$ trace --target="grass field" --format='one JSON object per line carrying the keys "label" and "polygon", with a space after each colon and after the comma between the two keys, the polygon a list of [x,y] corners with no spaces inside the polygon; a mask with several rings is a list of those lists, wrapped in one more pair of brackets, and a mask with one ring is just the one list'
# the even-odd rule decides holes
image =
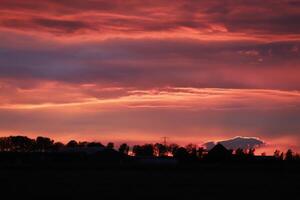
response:
{"label": "grass field", "polygon": [[293,194],[298,194],[300,191],[300,169],[298,165],[248,165],[236,165],[228,164],[224,165],[212,164],[205,164],[195,167],[169,168],[158,169],[132,168],[100,168],[90,167],[84,168],[80,167],[48,168],[30,168],[0,169],[0,176],[1,192],[2,196],[14,196],[48,198],[85,199],[89,197],[97,197],[96,199],[117,197],[118,199],[123,198],[137,198],[142,199],[150,197],[153,198],[168,198],[199,199],[203,198],[208,199],[216,199],[228,197],[240,199],[267,198],[274,197],[282,199]]}

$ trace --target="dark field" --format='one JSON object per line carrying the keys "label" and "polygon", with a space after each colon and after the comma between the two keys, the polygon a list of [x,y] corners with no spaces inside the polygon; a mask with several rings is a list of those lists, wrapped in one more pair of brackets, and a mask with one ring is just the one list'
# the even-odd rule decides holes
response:
{"label": "dark field", "polygon": [[1,193],[2,197],[7,196],[12,197],[19,196],[32,198],[37,197],[46,198],[85,199],[89,197],[93,197],[93,199],[111,198],[115,197],[120,198],[136,198],[143,199],[148,197],[155,198],[165,198],[167,199],[179,197],[183,199],[203,199],[218,199],[222,198],[239,199],[257,199],[274,197],[278,199],[291,199],[292,195],[300,195],[300,164],[283,164],[277,165],[271,164],[267,165],[259,164],[202,164],[198,166],[191,166],[164,168],[144,168],[138,167],[123,168],[117,167],[112,168],[106,167],[68,167],[68,166],[56,168],[55,167],[47,168],[17,167],[13,169],[0,169],[0,175]]}

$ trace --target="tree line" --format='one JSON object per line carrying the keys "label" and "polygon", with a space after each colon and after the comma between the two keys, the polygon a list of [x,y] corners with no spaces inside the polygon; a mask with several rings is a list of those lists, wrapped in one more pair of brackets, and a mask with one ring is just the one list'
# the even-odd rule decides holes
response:
{"label": "tree line", "polygon": [[[154,157],[152,156],[160,157],[173,156],[179,158],[192,158],[199,159],[203,158],[207,155],[208,151],[202,147],[198,147],[194,144],[189,144],[184,147],[174,143],[167,145],[159,143],[152,144],[136,145],[130,146],[126,143],[121,144],[117,149],[114,144],[115,143],[110,142],[104,145],[100,142],[79,142],[75,140],[71,140],[65,144],[60,142],[56,142],[50,138],[46,137],[38,136],[37,138],[33,139],[26,136],[10,136],[8,137],[0,137],[0,152],[56,152],[61,150],[65,148],[81,148],[96,147],[109,149],[113,149],[121,153],[126,155],[130,155],[140,157]],[[300,160],[300,155],[297,153],[295,153],[290,149],[285,152],[283,152],[276,150],[273,155],[276,159],[281,160]],[[255,156],[255,151],[254,147],[249,149],[244,149],[228,150],[230,154],[240,158],[246,158]],[[261,156],[265,156],[264,154]]]}

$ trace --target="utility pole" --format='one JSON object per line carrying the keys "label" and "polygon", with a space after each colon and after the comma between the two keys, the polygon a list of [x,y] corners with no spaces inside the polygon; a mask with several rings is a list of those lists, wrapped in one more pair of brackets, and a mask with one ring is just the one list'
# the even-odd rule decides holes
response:
{"label": "utility pole", "polygon": [[163,138],[162,136],[164,146],[167,146],[167,141],[168,137],[164,136]]}

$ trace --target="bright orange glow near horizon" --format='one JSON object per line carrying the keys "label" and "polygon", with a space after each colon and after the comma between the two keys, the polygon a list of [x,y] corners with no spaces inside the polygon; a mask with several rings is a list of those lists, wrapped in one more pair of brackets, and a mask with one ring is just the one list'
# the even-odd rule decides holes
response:
{"label": "bright orange glow near horizon", "polygon": [[236,2],[207,0],[201,1],[177,1],[172,3],[162,0],[155,1],[143,0],[122,1],[86,0],[62,1],[50,0],[0,0],[0,136],[21,134],[33,137],[43,135],[65,142],[71,139],[109,142],[147,143],[160,142],[162,136],[167,136],[171,142],[182,144],[195,143],[200,145],[204,142],[226,140],[236,136],[256,137],[267,143],[257,151],[270,153],[277,149],[285,150],[289,148],[300,151],[300,56],[300,5],[297,1],[287,0],[257,2],[250,0]]}

